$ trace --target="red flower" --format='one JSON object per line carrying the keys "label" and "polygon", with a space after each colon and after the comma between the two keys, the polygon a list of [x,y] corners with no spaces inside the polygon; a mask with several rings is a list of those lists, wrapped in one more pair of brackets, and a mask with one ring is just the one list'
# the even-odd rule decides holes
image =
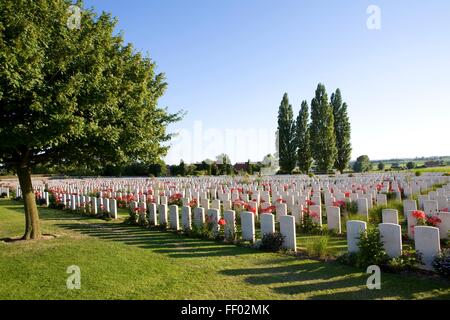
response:
{"label": "red flower", "polygon": [[310,212],[309,215],[311,218],[319,218],[319,214],[316,212]]}
{"label": "red flower", "polygon": [[275,201],[278,203],[286,203],[286,200],[285,200],[281,198],[280,198]]}
{"label": "red flower", "polygon": [[427,223],[431,224],[432,226],[436,226],[442,222],[440,218],[431,216],[429,216],[425,219],[427,219]]}
{"label": "red flower", "polygon": [[413,210],[412,215],[413,217],[419,220],[419,219],[421,220],[426,218],[425,212],[418,210],[414,211]]}
{"label": "red flower", "polygon": [[267,207],[263,209],[261,209],[261,213],[271,213],[276,210],[276,207],[274,206],[270,206],[268,207]]}
{"label": "red flower", "polygon": [[333,204],[333,206],[340,207],[340,208],[344,208],[346,204],[344,201],[340,200],[339,201],[335,201]]}
{"label": "red flower", "polygon": [[221,218],[218,223],[220,226],[224,226],[226,223],[225,219]]}
{"label": "red flower", "polygon": [[449,208],[444,208],[439,211],[443,212],[449,212]]}
{"label": "red flower", "polygon": [[191,208],[194,207],[198,206],[198,202],[196,198],[193,198],[189,203],[189,205]]}

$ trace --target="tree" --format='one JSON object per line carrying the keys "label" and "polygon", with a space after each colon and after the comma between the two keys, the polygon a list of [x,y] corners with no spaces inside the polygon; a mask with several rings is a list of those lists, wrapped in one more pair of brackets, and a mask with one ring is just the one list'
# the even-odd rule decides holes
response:
{"label": "tree", "polygon": [[295,127],[295,123],[293,119],[293,114],[292,107],[289,103],[288,95],[285,93],[279,108],[278,117],[279,160],[281,170],[285,173],[289,173],[295,168],[296,160]]}
{"label": "tree", "polygon": [[167,86],[164,75],[155,73],[155,64],[149,57],[144,57],[129,44],[125,45],[122,36],[115,31],[116,21],[108,14],[104,13],[97,17],[91,9],[82,11],[81,29],[69,29],[67,23],[69,16],[67,10],[72,3],[68,0],[44,0],[31,2],[23,0],[2,0],[0,10],[0,134],[2,141],[0,148],[0,162],[16,171],[24,199],[25,223],[24,239],[37,239],[41,237],[40,222],[31,180],[31,169],[37,165],[61,164],[97,168],[107,165],[121,165],[132,162],[157,163],[167,152],[168,146],[161,144],[170,140],[171,135],[166,132],[167,125],[181,118],[181,113],[172,114],[158,106],[158,100],[163,94]]}
{"label": "tree", "polygon": [[179,166],[179,175],[184,176],[182,177],[186,176],[186,166],[183,160],[181,160]]}
{"label": "tree", "polygon": [[385,164],[383,162],[379,162],[378,165],[378,169],[379,171],[383,171],[385,168]]}
{"label": "tree", "polygon": [[353,166],[353,170],[356,172],[367,172],[371,170],[372,169],[372,165],[368,156],[367,155],[363,155],[359,157],[358,157],[356,161]]}
{"label": "tree", "polygon": [[410,170],[415,168],[416,166],[417,165],[413,162],[411,161],[406,164],[407,169],[408,169]]}
{"label": "tree", "polygon": [[249,173],[247,174],[252,175],[253,173],[253,166],[250,160],[251,159],[249,159],[246,164],[246,173]]}
{"label": "tree", "polygon": [[335,163],[337,151],[336,146],[336,142],[334,128],[334,117],[332,108],[328,102],[328,98],[325,87],[324,85],[319,83],[315,95],[311,103],[311,121],[310,130],[312,155],[316,165],[318,172],[327,173],[332,169]]}
{"label": "tree", "polygon": [[336,140],[336,147],[337,151],[335,163],[335,168],[342,173],[348,166],[350,161],[352,149],[350,140],[351,134],[351,128],[349,119],[347,111],[347,104],[342,102],[341,92],[338,88],[335,93],[332,94],[331,99],[331,103],[333,111],[334,121],[334,128]]}
{"label": "tree", "polygon": [[219,175],[219,169],[217,163],[214,162],[211,166],[211,174],[212,176],[216,176]]}
{"label": "tree", "polygon": [[307,101],[302,101],[301,107],[296,123],[296,143],[298,148],[297,152],[297,156],[298,166],[302,173],[308,174],[310,170],[312,162],[311,147],[309,121],[309,107]]}
{"label": "tree", "polygon": [[233,170],[232,168],[231,161],[228,155],[223,153],[216,157],[217,161],[216,162],[218,166],[219,172],[219,174],[226,175],[231,175]]}

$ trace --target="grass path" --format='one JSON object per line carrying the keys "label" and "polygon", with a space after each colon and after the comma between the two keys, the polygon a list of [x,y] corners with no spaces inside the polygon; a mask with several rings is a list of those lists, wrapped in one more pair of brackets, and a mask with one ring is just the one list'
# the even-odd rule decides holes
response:
{"label": "grass path", "polygon": [[[426,299],[431,298],[450,299],[450,283],[439,278],[427,278],[402,275],[382,274],[382,289],[373,291],[365,287],[368,275],[360,270],[335,263],[325,263],[312,260],[304,260],[279,254],[263,253],[252,249],[187,238],[170,233],[152,231],[137,227],[124,225],[120,223],[85,218],[55,210],[41,208],[40,213],[44,232],[57,235],[56,239],[43,241],[0,243],[0,299],[303,299]],[[0,238],[15,237],[23,232],[23,214],[21,205],[12,201],[0,200]],[[66,285],[66,267],[77,264],[81,269],[81,290],[67,290]]]}

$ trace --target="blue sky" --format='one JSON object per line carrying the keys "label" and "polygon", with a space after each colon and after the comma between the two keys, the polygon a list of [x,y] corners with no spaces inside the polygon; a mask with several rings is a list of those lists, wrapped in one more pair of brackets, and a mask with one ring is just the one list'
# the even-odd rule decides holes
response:
{"label": "blue sky", "polygon": [[[183,109],[189,112],[181,122],[170,127],[171,131],[180,133],[166,159],[167,163],[178,163],[181,157],[188,162],[213,158],[221,152],[229,153],[232,161],[260,160],[268,153],[275,152],[276,115],[283,93],[287,91],[296,115],[302,100],[311,101],[318,82],[324,83],[329,94],[339,87],[348,106],[352,127],[353,159],[365,153],[372,159],[443,155],[450,155],[449,133],[450,121],[450,40],[450,1],[389,0],[385,1],[343,0],[339,1],[263,0],[87,0],[85,6],[110,12],[119,19],[118,30],[122,30],[126,41],[134,44],[137,50],[148,53],[158,66],[158,70],[165,73],[169,84],[167,92],[160,102],[171,111]],[[381,30],[370,30],[366,24],[369,17],[367,10],[369,5],[377,5],[381,11]]]}

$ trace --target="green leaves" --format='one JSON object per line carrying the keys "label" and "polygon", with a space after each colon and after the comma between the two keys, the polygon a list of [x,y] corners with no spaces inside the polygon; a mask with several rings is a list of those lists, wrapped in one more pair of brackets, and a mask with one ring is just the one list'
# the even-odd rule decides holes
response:
{"label": "green leaves", "polygon": [[36,2],[3,0],[0,9],[0,133],[6,142],[0,145],[0,161],[12,166],[22,161],[25,153],[29,154],[28,165],[61,163],[85,165],[92,167],[136,161],[157,162],[168,150],[162,143],[171,139],[166,130],[167,125],[180,119],[181,113],[171,114],[157,105],[167,86],[164,75],[155,72],[155,64],[151,59],[135,52],[131,44],[125,45],[122,36],[113,35],[116,21],[107,14],[97,15],[91,10],[82,10],[81,30],[68,30],[66,23],[68,17],[67,10],[72,1],[60,0],[44,0]]}
{"label": "green leaves", "polygon": [[297,156],[298,165],[301,172],[306,174],[309,173],[312,162],[312,158],[310,145],[311,143],[310,139],[309,116],[309,107],[307,101],[302,101],[301,107],[296,123],[296,143],[298,147]]}
{"label": "green leaves", "polygon": [[278,119],[278,135],[279,143],[278,141],[279,151],[279,163],[282,171],[286,173],[290,173],[295,168],[296,162],[296,152],[297,148],[295,142],[295,133],[296,129],[295,122],[293,118],[293,114],[292,107],[289,103],[288,95],[285,93],[279,108]]}
{"label": "green leaves", "polygon": [[337,152],[334,128],[334,117],[332,108],[328,102],[328,98],[324,84],[319,84],[317,88],[315,96],[311,103],[311,145],[312,153],[318,172],[327,173],[333,168]]}
{"label": "green leaves", "polygon": [[334,127],[336,139],[336,143],[337,153],[335,163],[335,167],[342,173],[348,166],[350,161],[352,149],[350,140],[351,132],[351,128],[347,111],[347,104],[342,102],[341,92],[338,88],[335,93],[332,94],[331,99],[331,104],[333,109],[334,123]]}

